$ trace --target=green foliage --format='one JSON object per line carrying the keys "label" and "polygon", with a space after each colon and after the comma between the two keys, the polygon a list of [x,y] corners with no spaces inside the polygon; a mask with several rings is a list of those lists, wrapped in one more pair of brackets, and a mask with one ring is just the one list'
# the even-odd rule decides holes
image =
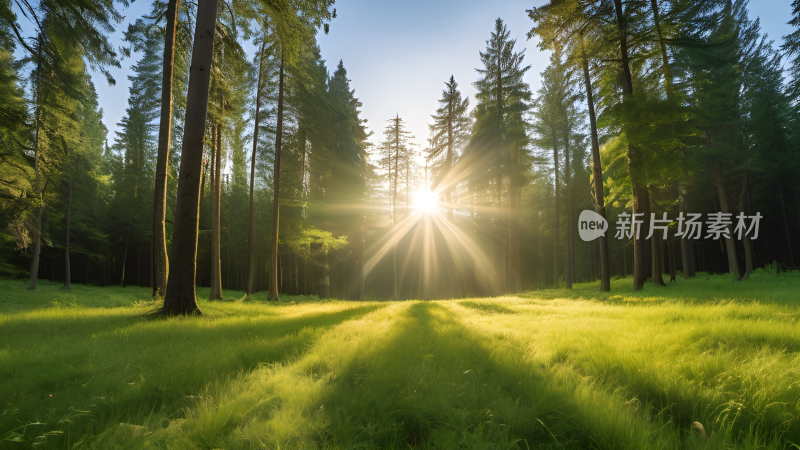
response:
{"label": "green foliage", "polygon": [[31,189],[30,181],[33,177],[33,171],[29,163],[31,132],[28,123],[30,119],[29,111],[25,104],[24,95],[18,73],[18,69],[10,50],[0,50],[0,102],[3,106],[0,111],[0,174],[0,226],[9,225],[0,229],[0,247],[5,248],[11,247],[17,250],[27,248],[31,239],[26,221],[28,202],[25,201],[25,193]]}
{"label": "green foliage", "polygon": [[414,145],[411,140],[415,138],[405,127],[405,122],[399,115],[395,118],[387,120],[388,124],[384,130],[384,139],[378,147],[378,164],[387,178],[388,184],[385,196],[387,200],[391,205],[391,217],[396,224],[399,220],[399,204],[402,198],[409,198],[411,194],[405,187],[410,188],[410,183],[405,183],[405,179],[410,179],[414,171],[411,165],[414,157],[413,150]]}
{"label": "green foliage", "polygon": [[285,245],[296,255],[307,261],[311,256],[311,249],[315,248],[320,250],[325,254],[332,250],[338,250],[348,245],[347,236],[335,237],[331,232],[320,230],[313,226],[306,227],[298,234],[292,236],[284,240]]}
{"label": "green foliage", "polygon": [[[432,172],[434,181],[433,186],[438,185],[456,163],[461,152],[470,139],[472,128],[472,120],[469,109],[469,97],[463,97],[453,76],[445,84],[446,88],[443,90],[436,113],[432,115],[433,123],[429,125],[430,131],[429,146],[427,150],[427,159],[433,163]],[[457,179],[447,180],[448,185],[456,184]]]}
{"label": "green foliage", "polygon": [[[108,35],[114,31],[114,25],[122,20],[123,16],[116,10],[115,2],[127,6],[127,0],[116,2],[112,0],[78,0],[67,2],[52,0],[42,0],[38,2],[25,2],[21,9],[23,14],[35,22],[38,35],[34,40],[34,44],[27,43],[20,38],[18,42],[32,57],[41,58],[43,54],[55,59],[65,46],[71,48],[84,59],[90,68],[98,70],[105,75],[109,84],[116,83],[106,67],[120,67],[116,51],[108,40]],[[20,36],[16,24],[12,23],[16,35]]]}
{"label": "green foliage", "polygon": [[486,48],[479,56],[483,67],[476,70],[481,77],[475,83],[477,104],[474,113],[475,121],[470,142],[465,151],[465,156],[476,162],[481,161],[482,169],[473,175],[476,181],[494,178],[501,180],[505,173],[512,178],[519,178],[521,157],[527,144],[526,124],[523,115],[530,107],[531,92],[529,86],[523,79],[530,66],[523,66],[524,52],[515,52],[516,40],[510,38],[510,33],[502,20],[498,18]]}
{"label": "green foliage", "polygon": [[788,23],[794,27],[795,31],[783,37],[784,42],[781,47],[785,54],[792,57],[790,71],[791,71],[790,92],[791,97],[796,101],[800,96],[800,0],[793,0],[791,5],[792,9],[792,18]]}
{"label": "green foliage", "polygon": [[[71,156],[63,169],[64,175],[57,192],[58,197],[53,203],[48,211],[49,232],[52,239],[52,248],[45,252],[46,257],[55,254],[62,258],[65,239],[65,223],[64,218],[68,202],[69,184],[73,183],[73,196],[71,206],[71,242],[70,249],[71,259],[87,269],[103,267],[109,247],[109,236],[107,227],[110,222],[109,212],[106,208],[112,186],[104,166],[104,147],[107,131],[102,121],[102,114],[94,87],[87,76],[85,88],[86,92],[77,114],[79,121],[78,135],[79,145],[71,149]],[[85,278],[76,274],[76,280]]]}

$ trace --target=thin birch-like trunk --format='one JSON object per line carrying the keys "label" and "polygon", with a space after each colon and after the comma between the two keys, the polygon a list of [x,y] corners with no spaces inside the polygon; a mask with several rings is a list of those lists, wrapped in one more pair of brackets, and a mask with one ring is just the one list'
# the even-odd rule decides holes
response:
{"label": "thin birch-like trunk", "polygon": [[179,0],[169,0],[167,5],[165,31],[160,120],[154,192],[153,228],[152,241],[153,255],[151,259],[154,282],[152,284],[152,297],[163,297],[166,291],[169,268],[167,249],[165,224],[166,220],[166,203],[168,179],[169,158],[171,139],[173,87],[175,44],[177,29]]}
{"label": "thin birch-like trunk", "polygon": [[279,87],[277,120],[273,177],[273,224],[271,244],[271,251],[268,301],[279,301],[278,268],[279,223],[280,203],[280,169],[283,126],[284,96],[284,58],[282,54],[279,73]]}

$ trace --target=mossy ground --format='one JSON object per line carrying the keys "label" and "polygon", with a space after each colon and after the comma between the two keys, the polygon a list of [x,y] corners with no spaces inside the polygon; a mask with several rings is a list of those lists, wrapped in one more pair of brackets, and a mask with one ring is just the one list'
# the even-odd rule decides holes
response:
{"label": "mossy ground", "polygon": [[297,449],[327,448],[606,449],[800,449],[800,273],[775,275],[763,272],[740,284],[724,276],[705,276],[631,293],[631,279],[614,281],[612,293],[598,293],[596,284],[578,285],[574,291],[555,290],[531,292],[513,297],[415,302],[343,302],[284,296],[281,303],[267,303],[265,294],[245,302],[243,292],[225,292],[227,302],[200,301],[203,317],[163,318],[152,314],[159,306],[149,300],[149,289],[75,285],[70,293],[43,281],[36,292],[26,291],[24,282],[0,278],[0,448],[172,448],[177,449],[252,448]]}

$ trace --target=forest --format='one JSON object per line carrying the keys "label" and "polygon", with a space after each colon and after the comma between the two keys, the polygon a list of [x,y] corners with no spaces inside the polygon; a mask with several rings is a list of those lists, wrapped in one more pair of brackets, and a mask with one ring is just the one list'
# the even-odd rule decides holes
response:
{"label": "forest", "polygon": [[[482,31],[472,78],[444,77],[426,115],[426,137],[413,134],[414,123],[399,113],[369,123],[346,60],[324,60],[321,39],[338,31],[335,0],[153,0],[142,17],[127,17],[129,0],[0,0],[0,400],[0,448],[341,448],[800,449],[800,272],[795,261],[800,233],[800,0],[791,0],[790,34],[770,37],[746,0],[537,0],[517,12],[527,26],[519,42],[502,16]],[[99,93],[127,65],[127,98],[105,98]],[[126,104],[124,115],[112,133],[103,106]],[[549,63],[532,63],[542,53]]]}
{"label": "forest", "polygon": [[[154,296],[170,298],[169,279],[185,301],[196,286],[211,286],[211,298],[223,298],[225,290],[313,295],[346,299],[446,298],[505,294],[599,280],[604,291],[612,278],[632,276],[635,289],[703,272],[728,274],[745,282],[754,268],[770,265],[778,271],[794,268],[792,236],[797,234],[800,188],[797,178],[797,72],[800,65],[800,33],[785,36],[779,45],[768,38],[743,1],[556,1],[529,10],[529,39],[551,55],[548,67],[532,68],[501,18],[490,31],[472,81],[477,93],[472,105],[453,77],[444,81],[438,109],[431,115],[425,145],[417,144],[402,117],[387,118],[382,134],[373,137],[360,113],[361,105],[342,60],[335,67],[321,58],[316,34],[329,31],[336,14],[332,1],[267,1],[212,5],[208,18],[194,3],[153,2],[152,11],[128,25],[122,49],[115,50],[108,39],[125,5],[112,2],[5,4],[3,18],[2,204],[4,276],[28,278],[33,290],[39,278],[97,285],[150,286]],[[115,136],[108,134],[89,69],[106,73],[134,50],[143,56],[131,66],[128,108]],[[631,236],[576,240],[578,214],[591,209],[613,224],[629,213],[641,218]],[[726,214],[726,234],[679,236],[682,218],[697,214]],[[760,234],[735,237],[735,217],[761,215]],[[526,80],[531,69],[541,71],[542,86],[534,93]],[[24,37],[17,16],[33,19],[33,33]],[[669,218],[667,233],[652,233],[651,224]],[[204,30],[213,30],[213,43],[196,38]],[[247,41],[257,50],[250,60],[242,45]],[[191,67],[211,67],[195,76]],[[791,69],[784,75],[783,57]]]}

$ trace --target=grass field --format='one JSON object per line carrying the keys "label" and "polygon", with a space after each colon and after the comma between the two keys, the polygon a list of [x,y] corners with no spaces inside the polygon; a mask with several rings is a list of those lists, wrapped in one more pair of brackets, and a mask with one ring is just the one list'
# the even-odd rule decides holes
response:
{"label": "grass field", "polygon": [[41,281],[39,291],[29,293],[24,282],[0,278],[0,448],[310,449],[315,448],[572,449],[800,449],[800,273],[780,274],[757,273],[748,282],[732,284],[726,276],[702,276],[633,294],[630,280],[615,280],[612,293],[598,294],[596,285],[580,285],[572,292],[560,290],[531,292],[517,297],[419,302],[345,302],[286,296],[281,303],[267,303],[264,295],[244,302],[242,292],[225,292],[228,302],[200,302],[203,317],[165,319],[152,314],[158,306],[148,300],[149,289],[75,286],[70,293],[56,285]]}

